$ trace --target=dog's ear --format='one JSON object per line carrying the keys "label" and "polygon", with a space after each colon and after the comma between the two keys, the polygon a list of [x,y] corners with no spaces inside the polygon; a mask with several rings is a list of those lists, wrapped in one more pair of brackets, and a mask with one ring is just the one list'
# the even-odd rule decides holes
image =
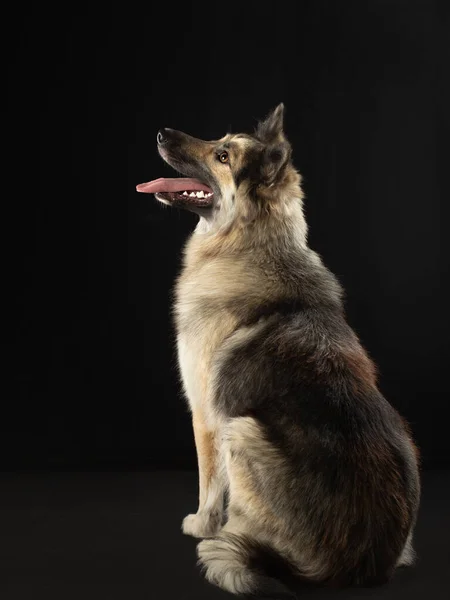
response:
{"label": "dog's ear", "polygon": [[284,140],[284,133],[283,129],[284,117],[284,104],[280,103],[267,117],[265,120],[259,123],[256,129],[255,135],[262,143],[269,144],[278,143]]}
{"label": "dog's ear", "polygon": [[280,143],[268,145],[263,152],[261,164],[261,180],[264,185],[268,186],[272,185],[281,178],[291,157],[291,149],[290,145],[286,140]]}

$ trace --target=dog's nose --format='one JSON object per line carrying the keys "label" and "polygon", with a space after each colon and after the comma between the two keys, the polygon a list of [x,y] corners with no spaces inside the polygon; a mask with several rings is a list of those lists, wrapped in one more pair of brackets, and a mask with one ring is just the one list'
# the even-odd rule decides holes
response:
{"label": "dog's nose", "polygon": [[163,128],[158,131],[157,138],[157,142],[160,146],[161,145],[167,142],[169,137],[169,133],[170,129],[164,128]]}

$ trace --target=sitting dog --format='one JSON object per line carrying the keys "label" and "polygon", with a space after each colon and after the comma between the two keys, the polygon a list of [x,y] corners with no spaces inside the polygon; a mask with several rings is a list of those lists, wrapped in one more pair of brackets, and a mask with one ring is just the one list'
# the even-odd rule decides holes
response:
{"label": "sitting dog", "polygon": [[308,247],[300,177],[291,160],[291,147],[283,131],[283,105],[279,105],[257,128],[254,134],[227,134],[220,140],[204,141],[171,129],[160,129],[156,140],[160,156],[185,177],[174,179],[160,179],[138,186],[138,191],[155,194],[159,202],[197,212],[200,221],[185,247],[183,268],[176,284],[175,313],[179,366],[192,417],[198,458],[200,491],[198,512],[183,519],[183,533],[204,539],[198,545],[199,560],[209,581],[235,594],[282,593],[284,575],[332,585],[371,585],[389,580],[397,566],[413,562],[412,535],[420,499],[418,455],[407,425],[377,388],[375,368],[344,316],[341,286],[316,253]]}

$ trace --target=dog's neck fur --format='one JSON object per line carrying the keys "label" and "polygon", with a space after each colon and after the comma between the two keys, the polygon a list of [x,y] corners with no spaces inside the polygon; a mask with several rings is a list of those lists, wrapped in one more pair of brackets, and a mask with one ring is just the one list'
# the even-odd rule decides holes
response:
{"label": "dog's neck fur", "polygon": [[269,253],[272,242],[275,246],[286,243],[291,247],[307,248],[307,239],[308,229],[303,210],[303,194],[300,184],[300,175],[292,168],[290,179],[282,186],[261,187],[257,190],[255,198],[249,201],[248,196],[251,190],[243,187],[231,189],[223,194],[220,209],[211,216],[202,216],[193,235],[204,237],[205,246],[213,246],[226,252],[241,251],[262,245]]}

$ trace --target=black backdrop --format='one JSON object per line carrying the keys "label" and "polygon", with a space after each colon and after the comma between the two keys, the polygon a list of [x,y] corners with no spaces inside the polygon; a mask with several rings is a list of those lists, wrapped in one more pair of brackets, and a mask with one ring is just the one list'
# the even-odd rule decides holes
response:
{"label": "black backdrop", "polygon": [[196,222],[193,215],[164,209],[149,196],[135,193],[135,184],[171,173],[156,154],[155,139],[159,126],[175,127],[205,138],[219,137],[227,131],[252,130],[257,119],[282,100],[286,106],[286,129],[294,147],[294,162],[303,174],[311,243],[347,288],[347,316],[380,368],[380,388],[411,424],[428,466],[450,461],[450,445],[446,415],[448,403],[448,237],[444,227],[444,206],[448,197],[446,149],[450,100],[446,84],[448,15],[445,4],[424,0],[376,0],[336,2],[306,0],[295,3],[179,3],[112,4],[99,13],[85,6],[21,9],[4,20],[4,60],[8,105],[4,113],[3,236],[5,348],[1,428],[2,468],[21,468],[123,466],[195,467],[195,455],[190,420],[178,383],[170,310],[171,286],[179,268],[181,246]]}

